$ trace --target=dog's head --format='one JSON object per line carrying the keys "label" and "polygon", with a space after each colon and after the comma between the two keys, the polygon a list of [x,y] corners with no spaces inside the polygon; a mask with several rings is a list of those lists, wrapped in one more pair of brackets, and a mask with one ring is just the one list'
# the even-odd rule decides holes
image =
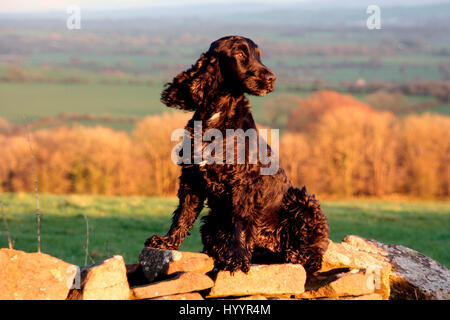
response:
{"label": "dog's head", "polygon": [[246,93],[261,96],[270,92],[274,89],[275,77],[271,70],[264,65],[261,61],[261,52],[257,45],[250,39],[238,36],[228,36],[217,40],[212,43],[208,51],[202,54],[195,64],[189,69],[182,72],[173,79],[172,83],[166,84],[166,89],[163,91],[161,101],[169,107],[176,107],[186,110],[194,110],[206,103],[208,97],[212,98],[219,89],[224,90],[234,95],[238,96]]}

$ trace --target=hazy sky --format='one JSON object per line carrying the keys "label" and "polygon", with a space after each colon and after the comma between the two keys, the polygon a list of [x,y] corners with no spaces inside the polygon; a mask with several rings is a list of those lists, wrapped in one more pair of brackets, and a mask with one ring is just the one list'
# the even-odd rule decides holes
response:
{"label": "hazy sky", "polygon": [[[64,10],[71,5],[77,5],[82,8],[96,10],[111,10],[128,8],[151,7],[186,6],[186,5],[209,4],[213,3],[222,4],[238,5],[242,3],[250,3],[255,2],[276,5],[283,5],[297,3],[308,3],[321,5],[328,4],[335,6],[339,5],[339,1],[323,0],[231,0],[140,0],[0,0],[0,12],[18,12],[37,11]],[[343,3],[356,5],[357,4],[364,5],[365,1],[367,4],[390,5],[396,5],[421,4],[443,2],[448,2],[448,0],[374,0],[367,1],[363,0],[348,0]]]}
{"label": "hazy sky", "polygon": [[[6,12],[29,11],[65,10],[70,5],[77,5],[83,8],[90,9],[114,9],[138,7],[161,7],[187,5],[198,4],[210,4],[212,0],[146,0],[66,0],[0,0],[0,11]],[[245,2],[249,3],[253,2],[276,3],[301,3],[310,1],[308,0],[263,0],[259,1],[249,0],[214,0],[213,3],[222,3],[220,4]]]}

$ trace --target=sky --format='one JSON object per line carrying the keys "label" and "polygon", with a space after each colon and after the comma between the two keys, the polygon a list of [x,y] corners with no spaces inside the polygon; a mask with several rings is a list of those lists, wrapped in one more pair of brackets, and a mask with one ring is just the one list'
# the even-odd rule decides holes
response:
{"label": "sky", "polygon": [[[189,5],[203,5],[210,4],[212,0],[125,0],[45,0],[0,0],[0,11],[5,12],[45,11],[54,10],[64,10],[71,5],[77,5],[82,8],[95,10],[104,9],[118,9],[125,8],[148,7],[163,7]],[[259,1],[249,0],[214,0],[214,2],[220,4],[235,3],[235,4],[244,2],[248,3],[255,2],[260,2],[272,4],[275,3],[301,3],[310,1],[308,0],[263,0]]]}
{"label": "sky", "polygon": [[[226,0],[133,0],[0,0],[0,12],[6,13],[25,12],[40,12],[58,10],[64,10],[71,5],[76,5],[83,9],[92,10],[114,10],[145,7],[168,7],[172,6],[176,7],[194,5],[227,4],[237,6],[240,4],[263,3],[270,5],[280,6],[294,4],[329,5],[335,6],[342,1],[320,0]],[[363,4],[367,1],[367,4],[392,5],[425,4],[429,3],[450,2],[447,0],[372,0],[368,1],[362,0],[348,0],[343,3]]]}

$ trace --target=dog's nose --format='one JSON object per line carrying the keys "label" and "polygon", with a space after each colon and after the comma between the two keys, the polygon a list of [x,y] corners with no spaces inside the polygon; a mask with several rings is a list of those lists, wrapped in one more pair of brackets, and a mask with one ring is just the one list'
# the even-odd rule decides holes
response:
{"label": "dog's nose", "polygon": [[276,78],[274,74],[270,72],[266,74],[265,77],[268,82],[271,83],[275,82]]}

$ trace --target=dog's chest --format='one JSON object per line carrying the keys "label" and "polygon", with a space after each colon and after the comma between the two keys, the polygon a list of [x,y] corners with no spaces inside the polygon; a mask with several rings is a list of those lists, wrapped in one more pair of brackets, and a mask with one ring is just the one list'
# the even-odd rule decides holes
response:
{"label": "dog's chest", "polygon": [[243,167],[246,165],[212,164],[207,164],[200,168],[200,172],[205,182],[206,188],[208,193],[218,195],[220,194],[225,195],[232,195],[247,178],[246,172],[247,170]]}
{"label": "dog's chest", "polygon": [[[191,163],[198,168],[198,171],[206,183],[207,188],[209,193],[232,193],[234,188],[255,173],[259,167],[259,162],[252,160],[250,155],[252,143],[257,141],[257,132],[253,121],[244,121],[242,115],[230,118],[226,111],[222,110],[211,114],[208,118],[197,119],[193,118],[188,124],[186,128],[188,130],[191,141]],[[253,120],[250,114],[250,120]]]}

